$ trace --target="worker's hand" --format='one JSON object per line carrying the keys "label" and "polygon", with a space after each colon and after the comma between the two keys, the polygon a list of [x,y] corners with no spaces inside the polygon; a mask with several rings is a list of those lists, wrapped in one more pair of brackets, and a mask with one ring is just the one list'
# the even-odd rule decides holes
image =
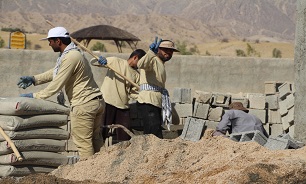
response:
{"label": "worker's hand", "polygon": [[158,42],[158,38],[156,35],[155,40],[150,46],[149,45],[150,50],[154,52],[156,54],[157,54],[159,46],[162,41],[162,40],[161,38]]}
{"label": "worker's hand", "polygon": [[33,84],[34,84],[35,80],[33,76],[22,76],[17,84],[19,88],[21,88],[25,89]]}
{"label": "worker's hand", "polygon": [[20,94],[20,98],[21,97],[33,98],[33,93],[28,93],[24,94]]}
{"label": "worker's hand", "polygon": [[107,65],[107,59],[105,57],[101,56],[99,56],[98,63],[103,66]]}

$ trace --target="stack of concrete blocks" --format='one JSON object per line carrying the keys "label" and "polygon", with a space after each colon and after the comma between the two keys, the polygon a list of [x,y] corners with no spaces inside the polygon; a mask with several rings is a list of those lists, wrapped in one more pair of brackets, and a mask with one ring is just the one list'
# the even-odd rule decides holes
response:
{"label": "stack of concrete blocks", "polygon": [[191,89],[189,88],[174,88],[173,94],[171,102],[172,102],[172,120],[173,124],[175,124],[184,125],[185,119],[190,116],[192,116],[193,108],[191,94]]}
{"label": "stack of concrete blocks", "polygon": [[265,89],[266,101],[268,113],[267,118],[268,116],[269,135],[276,136],[280,135],[284,133],[288,133],[292,137],[294,137],[294,88],[293,84],[288,82],[283,82],[269,81],[265,83]]}
{"label": "stack of concrete blocks", "polygon": [[[201,134],[203,130],[205,130],[208,128],[215,129],[222,116],[224,112],[223,108],[228,107],[230,100],[231,96],[227,94],[215,93],[206,92],[198,91],[195,92],[195,96],[192,101],[191,93],[191,89],[181,88],[175,88],[173,94],[172,100],[173,114],[173,124],[179,124],[184,125],[183,132],[181,136],[183,139],[196,141],[199,137],[190,137],[191,133],[189,132],[197,132]],[[201,126],[203,123],[203,128],[195,128],[198,130],[193,130],[194,124],[199,124],[200,121]],[[199,134],[193,134],[195,136]]]}

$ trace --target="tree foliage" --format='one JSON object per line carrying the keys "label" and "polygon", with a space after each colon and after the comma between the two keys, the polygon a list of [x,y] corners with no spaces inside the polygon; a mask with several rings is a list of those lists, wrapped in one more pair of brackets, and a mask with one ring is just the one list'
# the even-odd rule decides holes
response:
{"label": "tree foliage", "polygon": [[194,45],[188,49],[187,46],[186,42],[184,40],[183,42],[177,41],[176,43],[177,49],[181,52],[178,52],[182,55],[187,55],[200,54],[200,52],[197,46],[195,45]]}
{"label": "tree foliage", "polygon": [[91,50],[95,51],[106,52],[107,52],[106,48],[104,44],[100,42],[96,42],[91,48]]}
{"label": "tree foliage", "polygon": [[0,48],[3,48],[5,46],[5,42],[0,36]]}
{"label": "tree foliage", "polygon": [[261,54],[254,49],[256,48],[252,47],[248,42],[247,45],[246,52],[240,49],[237,49],[236,52],[236,56],[241,57],[261,57]]}
{"label": "tree foliage", "polygon": [[282,58],[282,52],[278,49],[274,48],[272,52],[272,57],[275,58]]}

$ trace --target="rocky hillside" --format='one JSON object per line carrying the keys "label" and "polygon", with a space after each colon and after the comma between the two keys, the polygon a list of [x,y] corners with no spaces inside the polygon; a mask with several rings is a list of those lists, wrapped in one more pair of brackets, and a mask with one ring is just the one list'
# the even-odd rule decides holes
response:
{"label": "rocky hillside", "polygon": [[217,0],[124,0],[67,0],[63,1],[59,0],[0,0],[0,28],[21,28],[28,32],[46,33],[50,26],[44,22],[47,19],[57,25],[64,26],[72,32],[82,28],[100,24],[108,24],[128,31],[137,36],[143,41],[151,41],[157,35],[163,38],[186,41],[188,43],[192,43],[196,44],[214,40],[231,39],[256,39],[273,42],[286,41],[293,42],[295,30],[295,20],[296,0]]}

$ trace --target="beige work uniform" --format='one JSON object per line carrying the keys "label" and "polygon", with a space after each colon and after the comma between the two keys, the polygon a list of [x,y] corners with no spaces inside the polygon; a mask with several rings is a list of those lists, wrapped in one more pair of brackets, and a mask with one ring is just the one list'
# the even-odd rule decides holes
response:
{"label": "beige work uniform", "polygon": [[[164,64],[151,50],[149,50],[146,55],[139,60],[137,64],[138,67],[140,71],[140,85],[143,84],[148,84],[156,86],[163,88],[165,88],[166,76],[166,72]],[[157,107],[161,108],[162,106],[162,95],[160,92],[156,91],[152,91],[142,90],[144,91],[140,91],[138,97],[137,101],[140,103],[144,103],[151,104]]]}
{"label": "beige work uniform", "polygon": [[63,58],[56,76],[53,78],[53,69],[41,74],[34,76],[35,80],[35,85],[38,85],[50,82],[46,88],[38,92],[33,94],[33,98],[45,99],[55,94],[63,88],[64,88],[71,106],[71,110],[70,114],[71,118],[71,129],[74,142],[77,147],[81,157],[85,157],[90,156],[97,152],[103,144],[103,140],[101,137],[101,120],[105,104],[103,98],[98,99],[97,97],[102,95],[102,94],[94,80],[91,68],[88,62],[78,50],[70,50]]}
{"label": "beige work uniform", "polygon": [[[120,109],[128,109],[129,107],[129,99],[130,97],[135,99],[137,97],[138,93],[136,87],[133,86],[127,81],[121,77],[113,71],[109,69],[107,72],[106,76],[101,87],[101,89],[105,102]],[[107,60],[107,65],[111,66],[111,68],[112,68],[128,78],[130,80],[134,82],[135,83],[139,83],[139,74],[136,70],[129,66],[127,60],[115,57],[108,57]]]}

